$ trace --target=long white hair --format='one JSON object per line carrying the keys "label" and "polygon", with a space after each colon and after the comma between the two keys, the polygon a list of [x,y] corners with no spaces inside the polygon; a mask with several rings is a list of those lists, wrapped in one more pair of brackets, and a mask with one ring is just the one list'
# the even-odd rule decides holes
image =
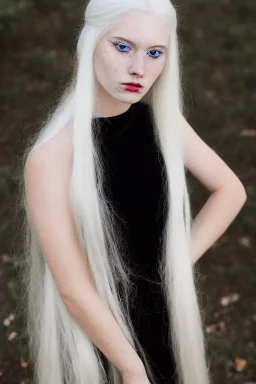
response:
{"label": "long white hair", "polygon": [[[169,346],[174,355],[178,380],[178,384],[210,384],[205,348],[205,342],[196,287],[195,270],[191,258],[190,241],[191,219],[189,195],[185,174],[183,143],[184,112],[183,108],[177,30],[177,21],[176,10],[169,0],[91,0],[86,8],[83,28],[78,44],[74,74],[57,107],[49,116],[26,150],[22,160],[24,166],[28,153],[55,136],[72,120],[73,124],[73,165],[69,188],[69,195],[77,233],[81,248],[88,260],[99,295],[107,303],[120,327],[130,343],[144,358],[144,362],[150,382],[154,384],[155,379],[143,349],[138,341],[129,316],[129,299],[132,289],[129,270],[124,260],[121,236],[115,223],[113,212],[103,193],[103,163],[98,149],[94,142],[92,126],[93,110],[95,103],[95,82],[93,68],[93,52],[98,41],[128,10],[153,11],[170,21],[169,48],[164,68],[143,102],[147,99],[156,142],[163,155],[166,166],[167,178],[165,189],[167,200],[167,220],[164,228],[159,269],[162,280],[162,287],[166,300],[170,323]],[[24,301],[31,359],[34,366],[34,384],[102,384],[107,382],[107,375],[100,357],[100,352],[69,313],[62,301],[49,268],[39,246],[27,203],[25,189],[21,187],[25,221],[23,226],[25,262],[21,277],[24,285]],[[121,384],[121,374],[112,363],[108,361],[109,374],[108,383]],[[121,286],[122,296],[118,293]]]}

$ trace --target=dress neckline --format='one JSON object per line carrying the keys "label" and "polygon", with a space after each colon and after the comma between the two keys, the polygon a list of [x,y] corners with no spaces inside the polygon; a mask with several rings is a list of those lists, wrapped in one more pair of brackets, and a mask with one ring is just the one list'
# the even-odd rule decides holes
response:
{"label": "dress neckline", "polygon": [[132,111],[134,108],[134,104],[131,104],[131,105],[128,110],[125,111],[120,114],[112,116],[104,117],[93,117],[93,120],[97,120],[95,119],[102,121],[107,120],[111,120],[116,121],[122,118],[125,118],[130,115]]}
{"label": "dress neckline", "polygon": [[135,115],[135,104],[131,104],[130,108],[126,111],[118,115],[111,116],[107,117],[95,117],[94,116],[93,121],[99,123],[101,129],[100,129],[102,134],[107,140],[110,139],[110,140],[115,138],[126,131],[129,127]]}

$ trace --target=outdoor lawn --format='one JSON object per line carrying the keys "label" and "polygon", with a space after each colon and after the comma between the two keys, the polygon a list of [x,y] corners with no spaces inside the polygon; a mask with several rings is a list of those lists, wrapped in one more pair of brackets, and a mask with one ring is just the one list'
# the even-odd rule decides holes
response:
{"label": "outdoor lawn", "polygon": [[[256,241],[256,102],[256,27],[256,0],[176,0],[179,18],[179,34],[182,47],[182,61],[184,72],[183,82],[187,119],[202,139],[216,151],[238,176],[246,188],[247,201],[237,217],[220,239],[206,252],[198,262],[200,273],[201,304],[206,311],[205,327],[211,366],[215,384],[256,384],[256,259],[255,255]],[[0,305],[0,384],[27,384],[31,374],[31,367],[28,357],[27,341],[20,309],[20,284],[18,276],[19,268],[23,261],[20,246],[18,183],[22,175],[19,162],[31,134],[40,128],[40,124],[57,101],[71,74],[78,30],[82,23],[84,2],[77,0],[21,0],[2,0],[0,4],[0,41],[1,51],[0,70],[1,75],[0,98]],[[197,214],[210,194],[189,174],[193,215]]]}

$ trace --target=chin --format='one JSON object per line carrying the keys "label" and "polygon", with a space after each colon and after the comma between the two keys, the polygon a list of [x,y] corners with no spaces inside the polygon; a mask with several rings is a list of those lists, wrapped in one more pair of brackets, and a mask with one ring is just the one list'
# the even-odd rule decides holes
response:
{"label": "chin", "polygon": [[130,94],[122,94],[124,95],[118,94],[118,97],[115,97],[117,100],[126,104],[133,104],[133,103],[138,101],[142,96],[139,94],[130,92]]}

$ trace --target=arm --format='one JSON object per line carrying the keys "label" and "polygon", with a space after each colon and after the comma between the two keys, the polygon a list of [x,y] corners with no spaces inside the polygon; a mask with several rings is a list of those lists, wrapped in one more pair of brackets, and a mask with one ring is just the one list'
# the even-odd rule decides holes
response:
{"label": "arm", "polygon": [[185,146],[185,165],[189,170],[205,187],[211,194],[206,203],[198,214],[193,222],[191,233],[191,247],[193,262],[195,263],[225,231],[240,211],[246,200],[246,194],[244,186],[232,170],[228,166],[195,132],[184,118]]}
{"label": "arm", "polygon": [[65,138],[61,138],[57,146],[55,138],[31,152],[27,159],[24,173],[27,202],[42,252],[50,269],[64,303],[70,313],[84,330],[86,334],[116,367],[120,370],[121,374],[132,372],[140,374],[144,372],[144,366],[141,360],[124,335],[106,303],[101,299],[96,290],[85,255],[81,252],[74,229],[73,220],[69,209],[68,196],[68,184],[70,173],[70,160],[68,142]]}
{"label": "arm", "polygon": [[191,231],[191,241],[192,259],[194,263],[211,247],[226,230],[240,211],[246,200],[244,192],[239,183],[234,183],[234,184],[223,187],[211,193],[211,194],[207,201],[194,220]]}

